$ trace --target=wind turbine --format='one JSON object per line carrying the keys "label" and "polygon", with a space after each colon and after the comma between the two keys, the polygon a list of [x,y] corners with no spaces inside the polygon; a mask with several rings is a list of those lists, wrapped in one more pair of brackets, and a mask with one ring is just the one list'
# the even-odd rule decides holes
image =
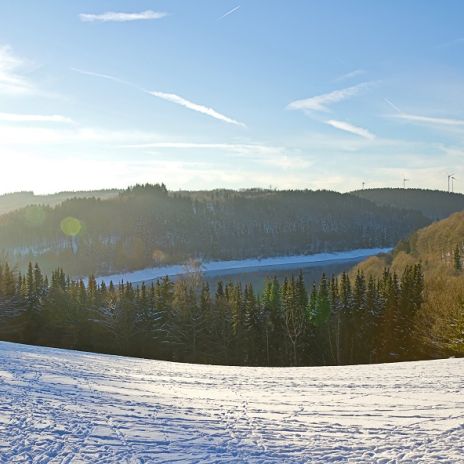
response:
{"label": "wind turbine", "polygon": [[448,174],[448,193],[450,193],[450,180],[454,175],[454,173],[450,174]]}
{"label": "wind turbine", "polygon": [[406,182],[407,182],[410,180],[406,178],[403,178],[403,187],[405,190],[406,186]]}
{"label": "wind turbine", "polygon": [[366,183],[363,181],[362,184],[362,189],[363,191]]}
{"label": "wind turbine", "polygon": [[453,176],[451,176],[451,190],[453,194],[454,192],[454,180],[455,180],[457,179]]}

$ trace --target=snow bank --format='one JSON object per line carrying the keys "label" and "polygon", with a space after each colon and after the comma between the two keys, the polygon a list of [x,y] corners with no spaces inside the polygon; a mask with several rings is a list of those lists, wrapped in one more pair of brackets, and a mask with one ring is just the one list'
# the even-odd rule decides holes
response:
{"label": "snow bank", "polygon": [[464,455],[464,359],[457,359],[381,365],[314,368],[244,368],[179,364],[0,343],[0,463],[140,463],[144,462],[209,463],[266,463],[345,462],[362,463],[413,462],[461,462]]}
{"label": "snow bank", "polygon": [[[370,248],[368,249],[359,249],[341,252],[325,253],[321,253],[310,255],[301,255],[285,256],[257,259],[232,260],[228,261],[210,261],[201,263],[201,270],[207,274],[239,270],[242,272],[253,271],[272,268],[288,268],[300,266],[307,266],[311,264],[324,263],[363,258],[391,251],[391,248]],[[111,281],[118,283],[122,281],[129,282],[139,282],[152,280],[167,276],[172,277],[186,274],[187,270],[185,265],[174,265],[170,266],[148,268],[131,272],[98,277],[98,281],[103,280],[107,285]]]}

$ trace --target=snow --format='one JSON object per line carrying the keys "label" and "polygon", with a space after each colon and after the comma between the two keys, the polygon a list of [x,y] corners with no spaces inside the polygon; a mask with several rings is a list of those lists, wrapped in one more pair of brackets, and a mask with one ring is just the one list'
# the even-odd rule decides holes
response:
{"label": "snow", "polygon": [[12,344],[0,342],[0,463],[13,463],[288,463],[325,462],[376,463],[416,462],[426,463],[461,462],[464,455],[464,359],[456,359],[360,366],[291,368],[249,368],[180,364]]}
{"label": "snow", "polygon": [[[363,258],[391,251],[391,248],[368,248],[337,252],[327,253],[321,253],[309,255],[299,255],[272,257],[260,259],[256,258],[240,260],[216,261],[209,261],[201,263],[201,269],[205,274],[212,273],[226,273],[234,270],[243,272],[248,271],[254,271],[273,268],[289,268],[299,266],[307,266],[313,264],[318,264]],[[176,265],[157,267],[153,267],[131,272],[110,275],[97,277],[97,280],[103,280],[107,286],[110,282],[117,283],[122,281],[127,282],[139,282],[153,280],[167,276],[172,277],[182,275],[188,273],[188,268],[184,265],[178,264]]]}

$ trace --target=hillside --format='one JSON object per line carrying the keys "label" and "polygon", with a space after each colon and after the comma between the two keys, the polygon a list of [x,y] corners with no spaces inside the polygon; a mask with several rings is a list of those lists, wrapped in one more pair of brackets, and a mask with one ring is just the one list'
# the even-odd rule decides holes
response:
{"label": "hillside", "polygon": [[421,311],[417,316],[418,336],[428,348],[428,353],[447,355],[464,355],[464,273],[462,269],[464,265],[464,211],[452,215],[448,218],[419,230],[404,241],[400,242],[391,254],[380,256],[372,257],[356,266],[353,275],[359,270],[371,275],[381,276],[385,268],[390,268],[400,275],[408,265],[421,264],[424,271],[425,285],[424,303]]}
{"label": "hillside", "polygon": [[447,218],[452,213],[464,210],[464,195],[459,193],[449,193],[437,190],[389,188],[379,188],[377,189],[367,189],[354,191],[350,193],[352,194],[371,201],[378,205],[419,211],[425,216],[433,220],[437,220]]}
{"label": "hillside", "polygon": [[79,462],[86,463],[139,462],[240,462],[257,463],[348,462],[364,463],[381,462],[459,462],[464,452],[462,423],[464,412],[463,388],[464,360],[458,359],[378,365],[313,368],[242,368],[180,364],[19,345],[0,342],[0,454],[2,462]]}
{"label": "hillside", "polygon": [[68,200],[54,207],[31,206],[0,216],[0,249],[7,253],[9,261],[24,269],[28,261],[37,261],[47,273],[59,265],[72,275],[107,274],[166,264],[181,263],[192,257],[208,260],[224,260],[314,253],[376,247],[388,247],[430,221],[418,212],[398,210],[390,207],[378,206],[369,201],[355,196],[326,191],[276,191],[266,190],[191,192],[168,192],[163,185],[145,185],[127,189],[114,198],[103,200],[92,198]]}
{"label": "hillside", "polygon": [[118,190],[111,190],[81,191],[61,192],[53,194],[37,195],[30,191],[18,192],[0,195],[0,215],[5,214],[18,209],[25,208],[26,206],[37,205],[48,206],[52,207],[72,198],[93,198],[106,199],[114,197],[118,195]]}

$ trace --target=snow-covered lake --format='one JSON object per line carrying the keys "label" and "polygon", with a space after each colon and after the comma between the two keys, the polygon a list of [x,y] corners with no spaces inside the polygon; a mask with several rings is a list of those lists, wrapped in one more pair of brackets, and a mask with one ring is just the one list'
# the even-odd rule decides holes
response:
{"label": "snow-covered lake", "polygon": [[0,343],[0,463],[308,463],[344,462],[357,463],[460,463],[464,455],[464,359],[454,359],[381,365],[308,368],[254,368],[189,365]]}
{"label": "snow-covered lake", "polygon": [[[321,253],[310,255],[303,255],[283,256],[258,259],[252,259],[221,261],[209,261],[201,263],[201,270],[207,276],[230,275],[236,273],[254,272],[262,270],[270,271],[298,269],[325,263],[358,260],[381,253],[388,253],[392,248],[370,248],[328,253]],[[175,265],[149,268],[131,272],[115,274],[107,276],[99,276],[97,280],[103,280],[107,285],[111,281],[117,283],[122,281],[129,282],[138,282],[154,280],[165,276],[174,277],[188,273],[188,268],[184,265]]]}

